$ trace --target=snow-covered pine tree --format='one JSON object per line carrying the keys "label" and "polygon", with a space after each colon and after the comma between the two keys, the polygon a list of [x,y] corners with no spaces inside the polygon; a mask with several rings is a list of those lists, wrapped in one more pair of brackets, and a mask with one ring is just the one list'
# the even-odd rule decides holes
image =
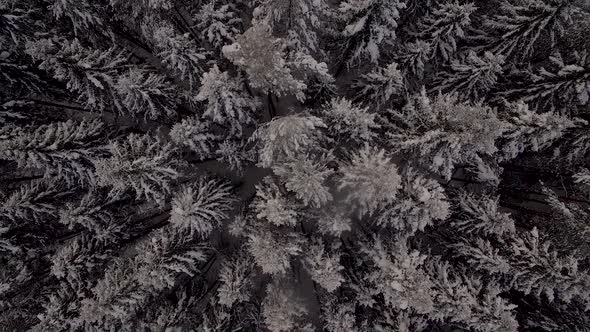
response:
{"label": "snow-covered pine tree", "polygon": [[573,22],[573,16],[579,14],[579,8],[575,5],[575,1],[531,0],[518,1],[506,0],[497,1],[496,10],[491,14],[486,16],[483,22],[483,30],[490,38],[490,48],[493,53],[513,57],[528,58],[536,51],[543,52],[541,45],[547,45],[546,40],[550,49],[556,45],[557,40]]}
{"label": "snow-covered pine tree", "polygon": [[449,62],[457,51],[459,42],[466,36],[466,30],[470,27],[471,21],[471,17],[477,9],[473,2],[461,3],[457,1],[450,1],[448,2],[441,2],[437,4],[433,4],[434,7],[431,12],[422,18],[415,28],[417,31],[412,34],[419,39],[428,42],[431,48],[431,57],[440,62]]}
{"label": "snow-covered pine tree", "polygon": [[49,216],[53,217],[57,215],[57,211],[59,206],[59,198],[68,194],[67,187],[63,185],[60,181],[50,180],[43,180],[45,181],[36,182],[20,187],[16,190],[10,193],[5,194],[2,201],[2,206],[0,207],[1,225],[4,230],[23,225],[23,223],[40,224],[47,220]]}
{"label": "snow-covered pine tree", "polygon": [[319,156],[317,161],[312,160],[313,156],[301,156],[302,159],[293,161],[286,162],[280,165],[273,167],[273,172],[285,182],[285,188],[289,191],[295,193],[296,197],[303,202],[304,205],[308,205],[316,207],[320,207],[324,205],[332,199],[332,195],[326,184],[333,172],[327,165],[331,159],[330,156]]}
{"label": "snow-covered pine tree", "polygon": [[269,284],[267,289],[265,298],[262,306],[262,316],[267,329],[273,332],[299,331],[306,332],[311,332],[313,329],[310,323],[306,323],[305,315],[307,314],[307,310],[304,306],[303,302],[294,292],[277,281]]}
{"label": "snow-covered pine tree", "polygon": [[292,267],[291,262],[293,258],[302,254],[305,244],[305,240],[298,234],[293,232],[289,232],[288,229],[282,229],[271,227],[265,227],[261,225],[257,228],[252,230],[248,235],[247,248],[257,265],[263,273],[271,275],[277,278],[287,274]]}
{"label": "snow-covered pine tree", "polygon": [[121,103],[125,110],[126,110],[134,116],[142,116],[146,119],[156,119],[166,117],[171,117],[176,114],[175,105],[176,101],[175,88],[166,82],[166,78],[156,73],[145,70],[133,68],[121,75],[118,79],[115,88]]}
{"label": "snow-covered pine tree", "polygon": [[475,269],[496,278],[505,285],[506,289],[513,289],[539,297],[544,296],[549,302],[558,301],[569,303],[575,299],[581,301],[586,307],[588,302],[588,293],[584,290],[590,279],[588,273],[579,269],[579,259],[572,255],[562,256],[552,249],[549,242],[541,239],[538,228],[534,228],[529,232],[520,233],[513,236],[508,236],[506,242],[499,242],[506,245],[497,249],[488,241],[478,238],[475,243],[465,242],[454,245],[459,255],[467,258],[470,266]]}
{"label": "snow-covered pine tree", "polygon": [[78,102],[90,109],[103,110],[107,109],[116,110],[122,110],[122,105],[116,97],[116,86],[120,70],[126,62],[127,54],[115,47],[102,51],[97,49],[95,50],[84,47],[77,38],[71,41],[65,40],[55,41],[51,39],[46,38],[27,42],[26,52],[34,59],[42,60],[38,67],[47,71],[56,79],[65,83],[68,90],[76,93]]}
{"label": "snow-covered pine tree", "polygon": [[203,116],[212,120],[217,123],[229,126],[229,130],[230,134],[241,136],[244,125],[252,125],[256,123],[257,111],[260,106],[260,101],[256,98],[248,94],[240,77],[232,77],[226,72],[221,72],[215,64],[207,73],[205,73],[201,82],[202,85],[196,99],[207,103],[207,108]]}
{"label": "snow-covered pine tree", "polygon": [[74,35],[81,35],[91,33],[109,34],[108,28],[105,23],[105,18],[100,16],[100,6],[86,0],[79,1],[69,0],[57,0],[55,1],[50,1],[49,8],[57,20],[68,20],[71,24],[74,30]]}
{"label": "snow-covered pine tree", "polygon": [[263,167],[267,167],[287,161],[296,160],[307,152],[314,150],[321,146],[324,136],[321,129],[326,127],[325,123],[319,118],[315,116],[296,114],[273,119],[273,120],[259,127],[250,139],[256,142],[259,148],[259,164]]}
{"label": "snow-covered pine tree", "polygon": [[280,191],[278,186],[269,178],[265,178],[262,184],[256,186],[256,196],[253,202],[253,208],[257,218],[261,220],[266,221],[277,226],[294,226],[297,222],[297,211],[285,195]]}
{"label": "snow-covered pine tree", "polygon": [[236,257],[225,260],[220,271],[220,279],[222,283],[218,290],[217,295],[219,299],[217,303],[230,308],[235,304],[249,299],[251,290],[253,286],[252,281],[249,277],[253,272],[253,264],[250,257],[243,253],[239,253]]}
{"label": "snow-covered pine tree", "polygon": [[170,130],[170,137],[173,142],[178,145],[189,149],[200,160],[211,158],[215,151],[215,147],[218,141],[218,137],[210,129],[210,123],[202,120],[197,117],[187,117],[176,123]]}
{"label": "snow-covered pine tree", "polygon": [[103,122],[96,120],[91,120],[56,122],[36,127],[7,127],[4,134],[0,139],[0,158],[16,162],[19,168],[34,169],[38,170],[46,177],[58,176],[69,183],[85,183],[94,182],[93,160],[104,152],[105,136],[108,130]]}
{"label": "snow-covered pine tree", "polygon": [[[306,87],[305,83],[295,78],[292,73],[285,52],[286,42],[279,38],[273,37],[271,27],[266,23],[262,22],[258,22],[242,34],[236,37],[236,42],[232,44],[223,47],[223,54],[231,61],[240,68],[246,72],[250,84],[252,88],[259,89],[265,93],[272,93],[278,96],[291,95],[295,95],[300,101],[305,98],[303,91]],[[273,63],[273,66],[268,66],[269,63]]]}
{"label": "snow-covered pine tree", "polygon": [[407,82],[414,83],[412,78],[420,80],[423,79],[425,68],[430,59],[431,49],[432,47],[430,43],[422,40],[416,40],[415,42],[407,43],[400,47],[395,56],[396,60],[404,70],[404,74]]}
{"label": "snow-covered pine tree", "polygon": [[499,203],[499,199],[486,196],[480,197],[475,197],[471,194],[465,192],[460,195],[458,203],[461,209],[462,217],[453,222],[453,226],[465,233],[480,233],[486,235],[496,235],[501,237],[505,234],[515,233],[515,228],[514,221],[510,216],[510,214],[500,211]]}
{"label": "snow-covered pine tree", "polygon": [[475,331],[516,331],[519,326],[515,318],[515,312],[516,305],[511,304],[505,299],[499,296],[501,292],[494,283],[487,284],[476,278],[467,276],[457,271],[452,271],[448,262],[441,262],[436,259],[431,261],[427,269],[433,283],[435,292],[434,312],[430,319],[450,322]]}
{"label": "snow-covered pine tree", "polygon": [[222,1],[212,1],[203,4],[196,14],[194,15],[195,27],[200,33],[200,37],[208,42],[219,49],[230,41],[234,41],[239,32],[239,28],[241,21],[238,17],[238,13],[234,3]]}
{"label": "snow-covered pine tree", "polygon": [[394,0],[350,0],[339,3],[339,18],[345,23],[341,33],[344,40],[344,48],[341,54],[340,61],[344,62],[349,65],[357,64],[366,58],[375,64],[382,57],[382,53],[386,53],[386,50],[394,45],[397,36],[396,32],[402,11],[406,6],[404,1]]}
{"label": "snow-covered pine tree", "polygon": [[195,42],[190,38],[188,33],[182,34],[178,34],[172,26],[166,22],[161,23],[156,20],[148,20],[143,26],[144,33],[153,37],[153,42],[155,47],[158,51],[157,55],[167,67],[171,70],[181,79],[188,82],[190,91],[195,91],[199,85],[200,80],[204,70],[206,56],[206,52],[198,47]]}
{"label": "snow-covered pine tree", "polygon": [[362,244],[361,251],[368,257],[369,270],[364,278],[370,288],[368,291],[371,296],[382,296],[386,306],[401,311],[410,310],[420,314],[430,314],[434,309],[434,300],[433,283],[428,276],[424,268],[426,256],[421,254],[417,251],[408,249],[402,238],[396,244],[385,244],[382,239],[376,238],[372,241]]}
{"label": "snow-covered pine tree", "polygon": [[64,40],[57,44],[48,39],[42,39],[28,44],[27,51],[33,58],[42,59],[39,67],[50,72],[55,79],[65,82],[68,89],[79,95],[78,101],[89,108],[103,111],[108,110],[115,112],[126,113],[134,116],[153,119],[175,115],[174,109],[177,97],[172,95],[173,88],[164,77],[145,68],[126,66],[129,54],[114,46],[106,51],[92,50],[82,45],[77,38],[72,41]]}
{"label": "snow-covered pine tree", "polygon": [[130,2],[125,1],[121,0],[110,0],[110,5],[114,7],[115,9],[124,11],[132,16],[130,17],[136,18],[141,15],[151,12],[157,12],[161,11],[165,12],[173,8],[174,4],[174,0],[142,0]]}
{"label": "snow-covered pine tree", "polygon": [[94,235],[96,241],[101,242],[115,242],[124,237],[124,231],[123,220],[117,219],[121,216],[113,210],[117,205],[129,200],[129,197],[122,192],[101,190],[97,188],[93,188],[78,201],[70,202],[60,209],[59,214],[59,219],[60,223],[66,226],[71,230],[78,230],[82,229]]}
{"label": "snow-covered pine tree", "polygon": [[115,141],[110,144],[110,156],[96,161],[96,177],[100,186],[104,186],[119,190],[132,189],[137,199],[153,200],[163,205],[166,197],[170,195],[172,182],[180,177],[180,169],[181,163],[174,156],[175,150],[170,143],[164,143],[160,138],[147,135],[140,135],[130,134],[123,140],[119,142]]}
{"label": "snow-covered pine tree", "polygon": [[527,104],[523,102],[518,102],[508,105],[509,123],[506,133],[502,136],[502,150],[501,159],[512,159],[524,152],[537,152],[547,148],[566,133],[567,130],[582,125],[584,122],[577,119],[559,115],[553,112],[537,113],[531,110]]}
{"label": "snow-covered pine tree", "polygon": [[92,289],[92,295],[82,300],[82,304],[80,308],[80,317],[85,323],[98,329],[105,328],[133,329],[135,323],[134,318],[144,310],[149,303],[156,301],[162,291],[173,288],[181,275],[193,276],[199,272],[199,262],[203,262],[206,257],[204,245],[198,245],[186,230],[170,226],[158,230],[149,238],[145,239],[138,248],[139,254],[133,257],[117,259],[107,268],[102,279],[100,279]]}
{"label": "snow-covered pine tree", "polygon": [[578,107],[582,108],[588,104],[590,89],[590,60],[585,53],[581,54],[574,53],[573,62],[567,65],[559,52],[548,58],[550,61],[547,67],[541,67],[534,71],[527,69],[522,70],[521,80],[525,82],[514,86],[514,88],[502,91],[501,95],[511,99],[517,99],[547,110],[565,113],[577,114],[576,109]]}
{"label": "snow-covered pine tree", "polygon": [[231,207],[232,203],[229,186],[214,180],[208,180],[201,178],[200,180],[191,185],[185,186],[180,192],[176,194],[172,201],[172,209],[170,221],[174,226],[183,229],[189,229],[191,233],[195,233],[203,237],[207,237],[211,231],[227,218],[227,212]]}
{"label": "snow-covered pine tree", "polygon": [[369,107],[362,107],[355,105],[350,101],[344,98],[335,98],[325,105],[319,116],[323,119],[326,124],[329,136],[339,142],[350,142],[358,144],[371,142],[377,135],[378,130],[381,126],[378,122],[377,114],[369,112]]}
{"label": "snow-covered pine tree", "polygon": [[434,90],[438,90],[450,93],[454,93],[460,95],[462,99],[478,101],[488,94],[493,89],[497,82],[499,74],[503,71],[502,65],[504,64],[504,60],[503,56],[496,56],[488,51],[482,56],[477,56],[474,52],[470,52],[459,59],[455,59],[451,61],[448,71],[441,72],[439,77],[434,84]]}
{"label": "snow-covered pine tree", "polygon": [[415,156],[421,165],[427,165],[432,171],[441,175],[447,179],[451,178],[455,165],[468,163],[478,158],[478,156],[492,155],[497,152],[496,141],[507,128],[508,124],[498,118],[497,111],[489,106],[478,103],[461,102],[456,95],[446,95],[440,94],[432,101],[423,89],[421,94],[414,95],[401,112],[397,111],[390,112],[393,117],[392,129],[388,134],[390,138],[392,146]]}
{"label": "snow-covered pine tree", "polygon": [[343,165],[340,170],[341,176],[339,180],[338,189],[344,192],[348,201],[360,216],[367,214],[372,214],[389,203],[394,201],[401,186],[402,179],[398,171],[397,165],[391,161],[391,158],[386,156],[384,151],[365,145],[365,147],[349,156],[351,161]]}
{"label": "snow-covered pine tree", "polygon": [[424,177],[411,168],[405,170],[400,174],[401,180],[400,189],[395,198],[388,204],[381,208],[375,220],[376,224],[382,227],[391,227],[406,234],[413,234],[418,231],[423,231],[426,226],[446,220],[450,213],[450,205],[441,185],[435,181]]}
{"label": "snow-covered pine tree", "polygon": [[405,95],[405,89],[404,80],[401,72],[399,71],[397,63],[391,63],[385,67],[381,67],[374,71],[361,76],[359,80],[353,82],[352,87],[356,92],[355,100],[358,100],[370,105],[374,105],[379,108],[387,103],[394,96]]}
{"label": "snow-covered pine tree", "polygon": [[304,266],[309,272],[313,281],[330,293],[336,291],[338,288],[345,280],[342,274],[343,267],[339,264],[340,256],[338,251],[338,247],[326,249],[324,244],[321,240],[317,240],[309,249],[304,260]]}
{"label": "snow-covered pine tree", "polygon": [[336,203],[332,206],[327,207],[325,211],[318,218],[318,230],[321,234],[339,237],[344,233],[351,230],[352,224],[351,218],[349,217],[345,207],[339,205]]}
{"label": "snow-covered pine tree", "polygon": [[285,34],[285,38],[290,48],[301,51],[309,55],[318,54],[322,51],[319,49],[321,29],[325,22],[328,9],[328,3],[324,0],[302,0],[298,1],[274,0],[255,0],[257,6],[254,10],[254,19],[266,22],[276,31]]}

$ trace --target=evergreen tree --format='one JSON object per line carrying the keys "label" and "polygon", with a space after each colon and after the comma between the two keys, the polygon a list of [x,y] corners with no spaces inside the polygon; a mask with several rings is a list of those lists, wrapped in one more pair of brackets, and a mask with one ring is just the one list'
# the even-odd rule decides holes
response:
{"label": "evergreen tree", "polygon": [[[246,72],[251,86],[266,93],[271,92],[279,96],[292,94],[296,95],[298,99],[303,100],[304,96],[303,90],[307,87],[302,81],[298,80],[293,76],[284,52],[286,45],[282,39],[273,37],[271,29],[266,23],[257,23],[241,35],[236,37],[236,41],[234,44],[223,46],[223,53],[227,58]],[[267,63],[273,63],[273,66],[268,66]]]}
{"label": "evergreen tree", "polygon": [[193,185],[184,187],[172,200],[172,211],[170,221],[175,227],[190,229],[191,233],[194,232],[204,237],[208,236],[211,231],[223,220],[227,217],[226,211],[229,209],[231,201],[228,185],[219,184],[213,180],[207,180],[201,179]]}
{"label": "evergreen tree", "polygon": [[488,52],[485,53],[483,57],[478,57],[475,53],[471,52],[459,60],[452,60],[450,66],[450,71],[441,73],[435,88],[447,92],[460,94],[465,99],[480,100],[492,90],[497,82],[499,74],[502,74],[502,66],[505,59],[501,56],[496,56]]}
{"label": "evergreen tree", "polygon": [[493,52],[509,56],[529,57],[539,46],[544,38],[549,38],[549,47],[554,47],[558,36],[563,33],[573,20],[572,16],[577,12],[578,8],[574,6],[573,1],[534,0],[516,1],[503,0],[498,2],[497,13],[488,17],[484,20],[484,25],[493,37],[491,45]]}
{"label": "evergreen tree", "polygon": [[239,84],[240,78],[235,79],[229,76],[227,72],[221,72],[217,66],[213,66],[209,72],[204,75],[201,88],[195,99],[207,102],[207,109],[203,116],[221,124],[228,124],[230,127],[230,133],[240,135],[242,132],[242,125],[249,125],[255,123],[255,113],[259,106],[259,101],[246,93],[243,88],[242,84]]}
{"label": "evergreen tree", "polygon": [[111,156],[96,161],[96,175],[99,185],[111,187],[117,190],[133,189],[137,199],[147,199],[163,203],[165,197],[171,193],[171,182],[175,180],[180,176],[179,169],[180,164],[174,157],[175,151],[170,144],[164,144],[160,139],[147,135],[137,135],[131,134],[124,141],[110,143]]}
{"label": "evergreen tree", "polygon": [[328,6],[325,0],[314,1],[304,0],[291,2],[283,0],[276,1],[264,0],[258,0],[254,13],[254,18],[268,23],[276,31],[287,31],[286,38],[290,47],[296,50],[300,50],[307,54],[311,54],[320,52],[319,46],[320,40],[320,35],[318,30],[323,27],[322,21],[327,14]]}
{"label": "evergreen tree", "polygon": [[126,62],[126,54],[121,50],[113,47],[105,51],[88,49],[82,45],[77,38],[72,41],[64,40],[56,42],[51,39],[42,39],[27,43],[26,52],[34,59],[42,60],[38,67],[48,72],[56,79],[66,83],[66,87],[78,96],[77,100],[90,109],[102,110],[107,109],[114,109],[120,111],[126,111],[117,95],[117,83],[120,72]]}
{"label": "evergreen tree", "polygon": [[323,111],[320,115],[326,124],[329,132],[330,136],[338,141],[348,141],[356,143],[367,143],[373,140],[377,135],[377,130],[381,127],[376,114],[369,112],[369,107],[360,107],[355,105],[347,99],[342,98],[340,99],[333,99],[330,103],[326,105]]}
{"label": "evergreen tree", "polygon": [[188,117],[177,123],[171,128],[170,133],[171,140],[178,145],[189,148],[196,156],[199,160],[211,158],[215,151],[214,150],[218,137],[211,132],[209,122],[203,121],[196,117]]}
{"label": "evergreen tree", "polygon": [[477,8],[473,3],[460,4],[457,0],[456,2],[441,3],[435,6],[431,13],[423,18],[417,25],[416,28],[419,32],[415,33],[416,37],[428,41],[431,46],[432,53],[432,57],[440,60],[446,62],[452,59],[458,48],[459,42],[465,37],[466,31],[469,27],[471,23],[471,17]]}
{"label": "evergreen tree", "polygon": [[399,174],[397,166],[385,155],[385,151],[372,148],[367,145],[361,150],[351,155],[351,160],[349,164],[345,164],[341,169],[342,176],[340,180],[339,189],[347,191],[347,200],[355,205],[358,210],[358,214],[362,216],[367,213],[371,214],[381,207],[394,200],[401,186],[402,179]]}
{"label": "evergreen tree", "polygon": [[39,169],[46,177],[58,176],[70,183],[88,182],[93,181],[93,160],[95,156],[100,155],[104,148],[101,144],[105,137],[106,131],[105,124],[98,120],[76,122],[69,120],[65,122],[56,122],[34,128],[12,127],[7,127],[4,134],[0,139],[0,146],[2,150],[0,158],[16,162],[19,168],[26,168]]}
{"label": "evergreen tree", "polygon": [[396,63],[390,63],[387,67],[378,69],[370,73],[361,76],[359,80],[353,83],[353,89],[355,89],[357,93],[356,99],[360,100],[369,101],[378,107],[382,106],[388,102],[392,96],[399,95],[403,95],[404,89],[404,83],[402,75],[398,69]]}
{"label": "evergreen tree", "polygon": [[218,48],[229,42],[227,41],[234,41],[235,36],[239,34],[239,25],[241,24],[241,20],[237,17],[238,15],[234,4],[215,1],[212,1],[202,5],[195,17],[195,26],[200,32],[200,37]]}
{"label": "evergreen tree", "polygon": [[424,91],[419,95],[414,96],[406,106],[402,112],[395,112],[391,115],[403,126],[393,124],[394,129],[389,133],[392,145],[401,149],[418,155],[422,161],[426,159],[430,169],[450,179],[455,164],[468,163],[478,158],[478,156],[491,155],[497,152],[495,142],[506,129],[507,124],[498,118],[495,110],[487,106],[462,102],[454,95],[445,95],[439,94],[432,102]]}
{"label": "evergreen tree", "polygon": [[392,0],[352,0],[341,2],[338,9],[341,19],[347,23],[342,30],[342,36],[345,40],[345,61],[349,64],[353,64],[368,58],[371,62],[376,63],[381,57],[384,49],[393,46],[397,36],[396,31],[398,27],[398,21],[401,15],[401,11],[406,7],[404,1]]}
{"label": "evergreen tree", "polygon": [[[157,22],[148,21],[142,28],[148,33],[153,36],[153,41],[155,48],[159,51],[157,55],[167,67],[173,71],[183,80],[188,81],[190,90],[194,91],[199,84],[200,78],[204,70],[204,62],[206,58],[206,54],[204,50],[198,48],[194,41],[190,39],[188,32],[181,35],[176,33],[173,27],[168,24],[163,24],[158,26]],[[151,26],[156,23],[156,26]]]}
{"label": "evergreen tree", "polygon": [[253,140],[257,140],[257,144],[260,148],[259,153],[259,164],[264,167],[269,167],[274,164],[296,159],[307,151],[316,149],[321,143],[325,136],[318,130],[326,126],[320,118],[314,116],[304,115],[290,115],[283,117],[274,119],[270,122],[258,128],[251,138]]}

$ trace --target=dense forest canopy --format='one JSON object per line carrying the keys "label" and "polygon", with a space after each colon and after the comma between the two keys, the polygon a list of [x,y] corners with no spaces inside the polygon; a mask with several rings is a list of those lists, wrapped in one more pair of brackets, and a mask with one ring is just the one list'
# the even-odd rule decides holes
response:
{"label": "dense forest canopy", "polygon": [[590,323],[590,3],[581,0],[0,0],[0,331],[268,331],[272,332],[557,331],[589,331]]}

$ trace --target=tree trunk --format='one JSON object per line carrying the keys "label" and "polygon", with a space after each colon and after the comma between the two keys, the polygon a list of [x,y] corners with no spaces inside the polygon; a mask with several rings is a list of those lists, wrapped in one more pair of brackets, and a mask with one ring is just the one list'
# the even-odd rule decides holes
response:
{"label": "tree trunk", "polygon": [[271,121],[276,115],[276,109],[273,101],[273,97],[271,92],[268,92],[267,97],[269,113],[269,121]]}

